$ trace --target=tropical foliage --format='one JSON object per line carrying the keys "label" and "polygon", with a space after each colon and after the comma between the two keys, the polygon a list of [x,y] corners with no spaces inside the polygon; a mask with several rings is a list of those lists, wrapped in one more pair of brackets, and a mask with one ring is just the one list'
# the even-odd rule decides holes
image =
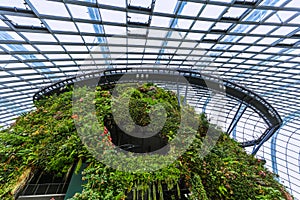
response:
{"label": "tropical foliage", "polygon": [[[97,87],[96,92],[92,95],[98,121],[102,130],[102,134],[94,133],[85,137],[79,136],[76,130],[74,121],[80,120],[81,115],[72,112],[72,88],[65,92],[46,97],[40,101],[35,102],[37,109],[19,117],[11,127],[0,132],[0,199],[12,199],[36,169],[42,169],[60,176],[69,170],[73,163],[78,162],[77,171],[83,161],[89,165],[83,172],[83,178],[86,182],[84,190],[73,197],[74,200],[85,199],[105,199],[109,200],[116,199],[177,199],[181,198],[192,199],[252,199],[292,199],[284,187],[277,182],[274,175],[265,168],[262,161],[247,154],[239,144],[222,133],[210,153],[203,158],[198,155],[204,140],[207,136],[207,129],[213,127],[214,132],[219,132],[218,128],[211,126],[203,113],[190,121],[199,123],[196,132],[196,136],[186,152],[171,163],[159,170],[149,171],[126,172],[112,168],[96,159],[86,145],[91,141],[96,148],[106,148],[113,142],[109,131],[115,124],[112,114],[112,101],[111,97],[112,87],[105,87]],[[175,94],[157,87],[152,84],[140,85],[129,93],[120,93],[117,99],[123,95],[130,95],[130,115],[137,124],[144,126],[150,123],[149,114],[152,106],[158,103],[162,103],[166,111],[167,120],[162,130],[159,134],[162,139],[168,142],[176,140],[176,133],[181,119],[190,116],[181,112]],[[143,157],[137,157],[130,164],[132,169],[144,162]],[[163,155],[159,154],[152,157],[156,160],[168,160],[172,155]],[[76,100],[82,102],[89,99],[88,95]],[[127,157],[119,157],[119,162],[125,161]],[[194,112],[192,108],[185,106],[190,113]],[[188,126],[184,128],[185,132],[189,132]],[[121,115],[126,123],[127,119]]]}

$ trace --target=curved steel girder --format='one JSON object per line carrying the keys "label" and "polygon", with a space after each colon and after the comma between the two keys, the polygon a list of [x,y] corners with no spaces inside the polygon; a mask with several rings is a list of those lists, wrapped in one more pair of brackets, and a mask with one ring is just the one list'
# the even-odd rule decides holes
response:
{"label": "curved steel girder", "polygon": [[269,126],[263,134],[257,139],[240,143],[244,147],[255,146],[253,153],[254,155],[266,140],[267,141],[278,129],[282,123],[282,119],[278,113],[268,102],[258,95],[246,88],[229,81],[218,78],[210,75],[202,74],[196,71],[177,69],[155,68],[116,68],[114,69],[108,69],[99,73],[99,72],[84,74],[61,81],[46,87],[42,89],[34,95],[33,100],[38,100],[45,96],[58,92],[65,86],[72,85],[76,82],[82,83],[83,84],[95,82],[95,78],[99,85],[104,84],[112,84],[118,81],[125,73],[128,80],[136,81],[146,79],[145,77],[141,78],[141,76],[137,77],[137,75],[147,75],[147,81],[160,81],[172,83],[179,83],[180,79],[175,78],[182,75],[191,85],[199,86],[216,92],[225,92],[226,97],[232,98],[244,104],[254,110]]}

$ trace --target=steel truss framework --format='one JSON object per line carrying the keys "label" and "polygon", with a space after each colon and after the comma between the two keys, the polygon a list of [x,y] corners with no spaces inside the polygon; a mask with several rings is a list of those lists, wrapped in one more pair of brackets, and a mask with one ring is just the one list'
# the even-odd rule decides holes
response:
{"label": "steel truss framework", "polygon": [[[266,141],[256,155],[266,159],[269,168],[280,175],[280,181],[284,182],[295,196],[300,200],[300,149],[299,145],[300,123],[299,95],[300,83],[299,49],[300,39],[300,4],[298,0],[191,0],[187,1],[173,0],[63,0],[2,0],[0,7],[0,126],[7,126],[21,113],[34,109],[32,96],[42,88],[74,76],[82,68],[86,73],[107,68],[118,68],[161,67],[196,71],[202,74],[210,74],[248,89],[262,97],[276,110],[283,120],[283,124],[270,140]],[[241,142],[258,137],[270,126],[257,113],[232,99],[226,106],[226,111],[219,120],[224,122],[224,130],[230,130],[231,136]],[[195,87],[189,89],[186,97],[188,102],[196,106],[200,112],[205,112],[212,118],[215,111],[221,108],[212,104],[209,91]],[[183,87],[179,86],[181,94],[186,94]],[[168,83],[161,83],[162,87]]]}

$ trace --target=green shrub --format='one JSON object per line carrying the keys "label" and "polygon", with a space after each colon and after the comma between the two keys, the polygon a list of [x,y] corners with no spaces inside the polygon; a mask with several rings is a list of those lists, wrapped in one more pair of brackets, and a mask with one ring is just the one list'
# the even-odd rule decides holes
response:
{"label": "green shrub", "polygon": [[[98,161],[93,157],[82,143],[76,131],[74,122],[79,116],[72,113],[72,87],[70,90],[61,94],[47,97],[35,103],[38,108],[34,111],[20,116],[11,127],[0,132],[0,199],[13,199],[12,192],[21,174],[29,168],[40,169],[54,173],[59,176],[68,171],[69,167],[77,160],[85,160],[88,166],[83,172],[83,179],[87,181],[81,194],[76,194],[72,199],[105,199],[109,200],[130,198],[135,199],[174,199],[180,196],[180,188],[185,187],[190,191],[189,199],[275,199],[284,199],[288,198],[283,186],[274,179],[275,175],[268,171],[259,160],[248,154],[240,147],[238,143],[231,139],[225,134],[221,134],[220,138],[210,153],[204,159],[198,156],[199,149],[210,125],[204,114],[198,115],[197,119],[190,120],[198,120],[200,124],[197,130],[197,136],[186,152],[171,164],[159,170],[150,172],[124,172],[113,169]],[[150,123],[149,110],[155,104],[162,103],[167,113],[167,120],[163,129],[160,133],[161,137],[170,141],[176,138],[176,134],[180,121],[181,115],[185,116],[178,107],[176,95],[172,92],[166,91],[151,84],[144,84],[134,89],[130,98],[130,115],[137,124],[144,126]],[[106,119],[108,124],[113,124],[111,105],[111,87],[97,87],[97,91],[93,94],[97,117],[102,128]],[[143,163],[143,157],[137,157],[135,162],[131,163],[133,169],[138,163]],[[170,158],[164,155],[155,155],[154,159],[163,161]],[[106,145],[105,140],[99,140],[97,145]],[[167,190],[171,191],[168,198],[163,192]],[[188,105],[189,112],[195,112]],[[85,140],[93,139],[94,134]],[[119,91],[120,95],[130,95],[127,93],[123,94]],[[185,131],[190,131],[187,126]]]}

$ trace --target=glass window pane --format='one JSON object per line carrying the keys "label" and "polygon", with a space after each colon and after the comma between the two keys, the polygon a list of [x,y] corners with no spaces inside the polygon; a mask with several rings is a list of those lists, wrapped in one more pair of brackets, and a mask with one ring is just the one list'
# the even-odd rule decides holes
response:
{"label": "glass window pane", "polygon": [[42,33],[35,33],[23,32],[22,34],[28,39],[31,41],[43,41],[56,42],[55,38],[50,34]]}
{"label": "glass window pane", "polygon": [[276,28],[276,26],[264,25],[260,25],[258,26],[250,33],[255,34],[266,34],[270,32],[274,29]]}
{"label": "glass window pane", "polygon": [[198,20],[194,25],[192,29],[193,30],[199,30],[206,31],[210,29],[213,24],[213,22],[201,21]]}
{"label": "glass window pane", "polygon": [[30,0],[30,1],[38,12],[41,14],[51,15],[58,16],[70,17],[66,8],[64,4],[62,3],[55,2],[43,0]]}
{"label": "glass window pane", "polygon": [[149,15],[140,14],[132,13],[128,13],[128,21],[133,22],[144,23],[144,24],[148,23],[149,17]]}
{"label": "glass window pane", "polygon": [[203,4],[199,3],[187,2],[185,6],[184,4],[184,6],[181,13],[180,14],[180,15],[193,16],[197,16],[197,15],[202,7],[203,7]]}
{"label": "glass window pane", "polygon": [[34,45],[41,51],[64,51],[64,50],[61,46],[57,45]]}
{"label": "glass window pane", "polygon": [[0,39],[5,40],[16,40],[23,41],[25,40],[16,33],[17,32],[9,31],[0,31]]}
{"label": "glass window pane", "polygon": [[113,22],[126,23],[126,13],[124,12],[110,10],[102,9],[100,10],[101,14],[102,20],[106,22]]}
{"label": "glass window pane", "polygon": [[191,25],[193,22],[193,20],[183,19],[178,19],[178,20],[177,24],[178,28],[185,29],[189,29]]}
{"label": "glass window pane", "polygon": [[298,27],[281,27],[279,28],[272,33],[272,35],[277,35],[284,36],[288,35],[292,32],[296,30]]}
{"label": "glass window pane", "polygon": [[254,10],[246,16],[244,21],[248,21],[257,22],[263,21],[272,11],[268,10]]}
{"label": "glass window pane", "polygon": [[200,16],[201,17],[209,18],[213,18],[215,19],[219,18],[219,17],[226,7],[220,6],[211,5],[207,5],[202,12]]}
{"label": "glass window pane", "polygon": [[100,19],[100,13],[98,9],[96,8],[88,7],[84,6],[80,6],[71,4],[68,4],[68,7],[71,13],[74,18],[89,19]]}
{"label": "glass window pane", "polygon": [[152,0],[128,0],[128,5],[134,6],[147,8],[151,6],[152,2]]}
{"label": "glass window pane", "polygon": [[253,25],[239,24],[237,25],[233,28],[231,32],[240,33],[247,33],[255,26]]}
{"label": "glass window pane", "polygon": [[112,26],[108,25],[104,25],[103,27],[106,34],[115,34],[117,33],[119,35],[126,35],[126,28],[124,27]]}
{"label": "glass window pane", "polygon": [[170,25],[171,18],[163,17],[154,16],[152,17],[151,26],[165,27],[169,27]]}
{"label": "glass window pane", "polygon": [[76,35],[70,35],[56,34],[55,36],[57,37],[60,42],[64,42],[77,43],[82,43],[83,45],[83,41],[81,37],[82,36]]}
{"label": "glass window pane", "polygon": [[77,23],[78,29],[79,27],[80,32],[93,33],[97,32],[95,31],[97,30],[101,30],[101,25],[96,24],[82,23]]}
{"label": "glass window pane", "polygon": [[126,7],[126,5],[125,0],[98,0],[97,2],[100,4],[110,5],[115,6],[122,7]]}
{"label": "glass window pane", "polygon": [[227,11],[223,16],[224,17],[235,18],[239,18],[243,15],[242,14],[248,9],[244,8],[230,7]]}
{"label": "glass window pane", "polygon": [[276,12],[275,14],[272,14],[274,15],[265,22],[273,22],[277,23],[275,22],[280,23],[285,22],[294,15],[298,13],[297,12],[285,11],[280,11]]}
{"label": "glass window pane", "polygon": [[39,19],[35,18],[24,17],[16,16],[6,15],[6,16],[10,21],[11,19],[11,23],[15,25],[28,26],[33,26],[42,27],[42,23]]}
{"label": "glass window pane", "polygon": [[67,31],[77,32],[76,26],[75,26],[73,22],[60,21],[56,20],[45,20],[45,21],[49,26],[52,30]]}
{"label": "glass window pane", "polygon": [[154,8],[154,12],[170,13],[174,13],[175,8],[177,3],[177,0],[167,0],[169,1],[163,0],[156,0]]}
{"label": "glass window pane", "polygon": [[246,36],[244,37],[241,38],[243,39],[239,40],[239,43],[246,43],[250,44],[256,42],[259,38],[260,40],[260,37]]}

